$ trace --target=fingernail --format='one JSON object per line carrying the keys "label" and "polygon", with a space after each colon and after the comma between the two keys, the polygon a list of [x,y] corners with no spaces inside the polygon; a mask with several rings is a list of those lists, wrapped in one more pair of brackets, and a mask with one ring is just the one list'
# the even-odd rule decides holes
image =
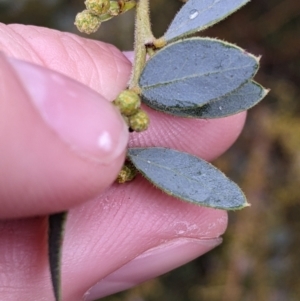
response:
{"label": "fingernail", "polygon": [[189,239],[181,239],[172,240],[172,241],[151,249],[140,255],[100,281],[87,291],[83,298],[84,301],[92,301],[133,287],[147,280],[154,278],[182,265],[198,257],[212,249],[222,242],[221,238],[203,240]]}
{"label": "fingernail", "polygon": [[72,150],[83,156],[96,160],[103,164],[108,164],[121,155],[124,151],[127,145],[128,139],[128,130],[122,118],[117,110],[106,100],[102,96],[86,86],[74,80],[54,71],[32,64],[14,59],[9,59],[9,62],[12,66],[35,108],[49,128],[57,134],[61,140],[68,144]]}

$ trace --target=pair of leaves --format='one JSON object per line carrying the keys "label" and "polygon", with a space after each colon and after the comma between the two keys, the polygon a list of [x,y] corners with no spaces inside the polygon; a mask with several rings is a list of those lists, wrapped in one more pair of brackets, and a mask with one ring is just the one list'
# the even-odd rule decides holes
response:
{"label": "pair of leaves", "polygon": [[[147,63],[141,76],[139,84],[142,90],[143,102],[154,109],[170,114],[183,117],[204,118],[218,118],[228,116],[249,109],[257,103],[269,92],[252,80],[259,66],[257,58],[237,46],[214,39],[186,39],[170,44],[159,51]],[[176,15],[162,39],[167,43],[177,40],[195,32],[203,30],[225,18],[246,4],[249,0],[189,0]]]}
{"label": "pair of leaves", "polygon": [[262,87],[258,84],[252,81],[252,77],[256,74],[259,66],[259,62],[257,58],[236,46],[216,39],[202,38],[190,38],[170,44],[159,51],[148,61],[141,75],[139,83],[142,91],[143,102],[154,109],[178,116],[200,118],[216,118],[231,115],[250,108],[263,98],[267,94],[267,90]]}

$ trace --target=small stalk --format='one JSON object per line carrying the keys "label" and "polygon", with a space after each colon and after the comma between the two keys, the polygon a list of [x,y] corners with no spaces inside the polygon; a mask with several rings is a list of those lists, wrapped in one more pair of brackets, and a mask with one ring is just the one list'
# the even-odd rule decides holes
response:
{"label": "small stalk", "polygon": [[150,17],[149,6],[149,0],[138,0],[136,7],[135,33],[135,38],[134,53],[135,55],[132,75],[130,80],[129,89],[136,91],[134,92],[140,93],[140,88],[138,82],[146,61],[147,49],[147,44],[150,44],[154,39],[151,29]]}

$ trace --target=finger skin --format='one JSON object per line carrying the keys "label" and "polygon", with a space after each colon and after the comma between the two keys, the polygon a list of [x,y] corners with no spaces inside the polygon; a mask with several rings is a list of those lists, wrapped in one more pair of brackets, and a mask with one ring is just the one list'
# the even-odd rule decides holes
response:
{"label": "finger skin", "polygon": [[[94,284],[145,251],[178,237],[184,237],[202,240],[218,237],[225,231],[227,223],[227,214],[223,211],[200,207],[182,202],[164,194],[140,177],[133,182],[120,186],[113,186],[93,200],[72,209],[68,218],[63,253],[63,291],[64,301],[82,300],[83,294]],[[31,26],[15,25],[0,25],[0,48],[5,54],[50,68],[78,80],[104,96],[108,100],[113,100],[120,91],[126,87],[130,73],[130,63],[114,47],[100,42],[83,39],[71,34]],[[43,300],[54,300],[49,278],[49,268],[47,262],[46,238],[47,234],[44,218],[0,222],[0,266],[4,267],[0,274],[0,292],[5,300],[17,300],[22,296],[22,301]],[[208,160],[212,159],[224,152],[237,138],[245,121],[245,113],[216,120],[190,120],[164,115],[146,108],[151,116],[151,125],[148,131],[131,137],[130,146],[165,146],[189,152]],[[78,186],[82,191],[80,197],[88,199],[89,191],[95,184],[88,175],[84,180],[85,186],[73,175],[68,174],[70,185],[67,190],[71,195],[67,199],[70,206],[75,202],[71,200],[76,197]],[[53,191],[44,187],[43,192],[46,197],[55,202],[66,198],[66,193],[59,190],[54,200]],[[15,193],[14,199],[19,199],[18,206],[22,206],[24,191]],[[24,215],[32,214],[33,209],[26,209]],[[89,166],[89,171],[95,172],[96,168]]]}
{"label": "finger skin", "polygon": [[[75,151],[74,144],[70,144],[62,139],[59,134],[49,127],[35,108],[14,70],[5,58],[1,54],[0,59],[0,97],[1,101],[0,120],[0,135],[1,145],[0,168],[0,201],[1,205],[0,218],[21,217],[46,214],[64,210],[94,197],[114,181],[123,163],[125,155],[126,140],[116,158],[108,164],[103,161],[99,162],[92,156],[92,152],[85,153],[91,155],[81,155],[80,151]],[[57,86],[46,88],[51,92],[46,97],[50,100],[47,110],[61,117],[60,128],[73,136],[72,131],[77,133],[71,140],[82,140],[88,147],[96,145],[98,132],[94,134],[94,127],[99,127],[99,136],[104,131],[111,140],[112,145],[119,145],[119,135],[126,134],[126,128],[120,115],[110,103],[93,92],[90,94],[98,100],[89,102],[81,99],[75,100],[78,106],[73,105],[73,101],[68,103],[66,97],[61,104],[60,98],[55,108],[51,103],[52,97],[56,100]],[[75,89],[77,84],[66,79],[62,91],[66,90],[69,84]],[[65,115],[62,108],[67,104],[70,108],[71,117],[68,111]],[[92,138],[91,145],[84,142],[88,135]],[[96,157],[102,148],[97,147],[94,152]],[[74,128],[68,129],[70,120],[74,123]],[[88,131],[82,133],[81,125]],[[75,116],[82,116],[81,121]],[[78,135],[82,135],[82,139],[78,139]],[[49,70],[43,70],[46,74]],[[67,118],[67,122],[62,121]],[[117,139],[113,137],[117,134]]]}
{"label": "finger skin", "polygon": [[[67,223],[62,259],[63,265],[62,273],[63,301],[79,301],[87,290],[98,281],[149,249],[178,238],[189,238],[199,240],[205,240],[218,237],[225,231],[227,223],[227,216],[224,211],[211,209],[188,204],[165,195],[161,191],[153,189],[152,185],[139,176],[133,183],[122,185],[115,185],[98,198],[70,211]],[[15,221],[0,224],[0,264],[3,268],[0,274],[1,294],[5,300],[10,301],[17,300],[22,290],[22,300],[27,301],[44,299],[48,301],[54,300],[49,279],[47,260],[45,222],[43,218]],[[126,275],[127,280],[135,275]]]}
{"label": "finger skin", "polygon": [[2,300],[12,301],[19,300],[29,301],[30,300],[43,300],[52,301],[54,299],[49,279],[50,279],[47,255],[47,219],[44,217],[37,218],[2,221],[0,223],[0,264],[1,268],[0,273],[0,295]]}
{"label": "finger skin", "polygon": [[198,156],[208,161],[212,161],[223,153],[233,144],[240,134],[243,128],[246,118],[246,112],[223,118],[207,120],[208,119],[193,119],[176,117],[144,107],[150,117],[150,125],[146,132],[138,133],[133,133],[130,140],[129,147],[152,147],[157,146],[171,148]]}
{"label": "finger skin", "polygon": [[[203,240],[219,237],[225,231],[227,224],[227,215],[225,211],[200,207],[195,205],[191,205],[166,195],[159,190],[153,189],[152,185],[140,176],[132,183],[121,185],[115,185],[100,197],[87,205],[80,211],[70,211],[69,224],[63,258],[66,258],[63,273],[65,273],[64,284],[66,288],[65,295],[67,300],[79,296],[89,287],[90,283],[95,283],[145,251],[177,238],[192,238]],[[86,275],[85,283],[81,280],[81,287],[77,286],[77,291],[67,291],[71,283],[66,275],[74,274],[74,281],[78,281],[80,276],[75,280],[75,275]],[[93,216],[89,215],[92,209],[95,214]],[[82,246],[91,246],[84,250]],[[135,275],[126,275],[127,279]],[[80,225],[73,228],[71,225]],[[99,265],[95,267],[97,261]]]}
{"label": "finger skin", "polygon": [[131,71],[131,64],[126,58],[115,46],[108,44],[79,37],[79,36],[72,34],[35,26],[17,24],[7,25],[0,23],[0,51],[11,57],[41,65],[66,75],[88,86],[99,93],[105,98],[112,101],[127,85]]}

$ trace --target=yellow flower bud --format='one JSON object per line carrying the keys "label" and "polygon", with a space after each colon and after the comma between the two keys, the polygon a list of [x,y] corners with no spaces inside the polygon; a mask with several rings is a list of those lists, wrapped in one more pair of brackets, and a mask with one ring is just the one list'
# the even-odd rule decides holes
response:
{"label": "yellow flower bud", "polygon": [[111,1],[110,4],[109,14],[113,16],[117,16],[119,15],[121,11],[119,1]]}
{"label": "yellow flower bud", "polygon": [[122,114],[126,116],[130,116],[136,113],[140,107],[141,103],[140,96],[136,93],[130,90],[126,90],[122,92],[118,95],[118,96],[114,101],[114,103],[119,109],[121,113]]}
{"label": "yellow flower bud", "polygon": [[137,132],[145,131],[148,127],[150,121],[149,118],[148,114],[144,111],[143,110],[139,110],[137,113],[129,117],[129,121],[130,129]]}
{"label": "yellow flower bud", "polygon": [[89,10],[92,14],[99,15],[107,13],[110,7],[110,0],[86,0],[85,3],[87,10]]}
{"label": "yellow flower bud", "polygon": [[84,10],[76,15],[75,21],[74,25],[75,24],[79,31],[84,33],[89,34],[93,33],[97,31],[101,24],[101,22],[98,16],[95,15],[90,13],[88,10]]}

